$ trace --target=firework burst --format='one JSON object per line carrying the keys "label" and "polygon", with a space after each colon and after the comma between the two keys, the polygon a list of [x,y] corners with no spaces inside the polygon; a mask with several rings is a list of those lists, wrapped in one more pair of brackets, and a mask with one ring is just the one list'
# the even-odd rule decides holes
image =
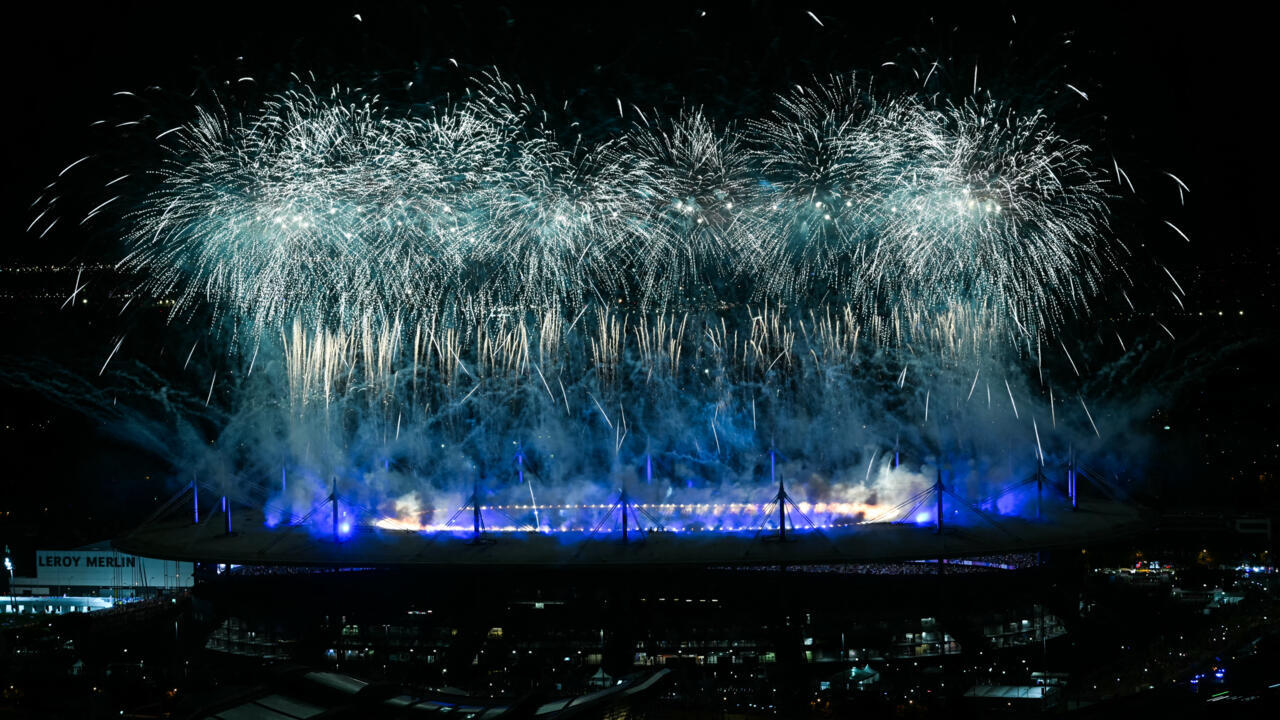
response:
{"label": "firework burst", "polygon": [[[1023,385],[1007,356],[1034,354],[1098,294],[1111,265],[1107,196],[1087,146],[1061,135],[1043,113],[1020,114],[995,101],[951,103],[931,95],[876,93],[850,76],[825,78],[783,94],[760,120],[721,122],[697,108],[646,117],[617,135],[592,143],[557,125],[529,93],[492,73],[460,97],[426,107],[402,107],[356,91],[295,91],[271,97],[247,113],[215,104],[161,137],[164,164],[143,178],[141,201],[127,205],[124,261],[148,296],[172,299],[175,317],[207,309],[245,373],[201,383],[206,405],[224,384],[235,384],[219,442],[244,450],[248,465],[217,470],[225,477],[264,477],[280,463],[308,478],[274,500],[302,516],[335,476],[362,478],[358,491],[372,507],[410,493],[451,498],[460,477],[490,473],[519,456],[520,472],[566,497],[653,460],[672,478],[687,478],[691,494],[747,484],[776,446],[794,453],[786,472],[813,479],[816,496],[860,501],[881,491],[871,477],[897,478],[899,449],[933,465],[962,445],[977,476],[1005,460],[1004,434],[1023,433],[1035,449],[1022,459],[1044,460],[1040,429],[1069,430],[1048,388]],[[49,232],[49,207],[38,206],[35,230]],[[1080,425],[1099,435],[1082,397]],[[214,466],[237,460],[199,455]],[[276,493],[253,486],[258,502]]]}
{"label": "firework burst", "polygon": [[169,135],[169,156],[154,187],[131,217],[125,267],[137,271],[148,294],[176,297],[175,314],[205,302],[258,333],[277,330],[300,317],[308,326],[457,308],[568,312],[595,302],[661,309],[708,301],[851,305],[879,340],[947,337],[954,346],[957,328],[1018,339],[1054,331],[1097,293],[1107,259],[1105,194],[1084,146],[1059,136],[1041,113],[1021,117],[995,102],[947,105],[912,96],[878,97],[850,78],[834,77],[781,96],[775,109],[742,132],[693,110],[643,123],[620,138],[593,144],[561,143],[531,96],[494,75],[461,100],[421,113],[391,111],[375,97],[299,90],[270,99],[255,113],[237,116],[215,106]]}

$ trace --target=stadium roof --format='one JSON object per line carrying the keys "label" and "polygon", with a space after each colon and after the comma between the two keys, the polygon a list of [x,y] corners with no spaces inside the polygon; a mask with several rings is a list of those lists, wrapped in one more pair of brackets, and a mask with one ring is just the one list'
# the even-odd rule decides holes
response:
{"label": "stadium roof", "polygon": [[252,565],[496,567],[503,566],[788,565],[951,558],[1069,546],[1083,541],[1134,534],[1146,526],[1144,514],[1133,506],[1111,500],[1082,501],[1077,512],[1062,506],[1037,519],[993,515],[949,525],[938,535],[934,526],[909,523],[871,523],[824,529],[789,528],[785,542],[779,542],[776,528],[753,532],[679,531],[630,528],[625,538],[619,528],[608,527],[595,532],[494,532],[477,536],[469,530],[427,532],[358,526],[335,536],[325,523],[269,527],[260,509],[233,507],[230,517],[221,509],[209,513],[197,523],[179,495],[165,510],[113,544],[122,551],[157,558]]}

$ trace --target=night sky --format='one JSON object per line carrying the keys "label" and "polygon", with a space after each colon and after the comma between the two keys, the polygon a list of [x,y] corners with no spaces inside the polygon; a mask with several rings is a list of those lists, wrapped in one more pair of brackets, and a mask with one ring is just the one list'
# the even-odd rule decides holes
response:
{"label": "night sky", "polygon": [[[980,85],[1004,96],[1019,90],[1050,102],[1064,126],[1122,164],[1137,186],[1135,231],[1123,239],[1166,263],[1188,290],[1187,313],[1167,315],[1178,340],[1161,361],[1194,377],[1151,424],[1167,430],[1167,459],[1154,482],[1160,502],[1276,509],[1277,456],[1275,360],[1278,256],[1271,216],[1276,147],[1269,31],[1262,19],[1237,12],[1178,12],[1169,4],[1117,9],[1077,4],[936,12],[906,4],[754,2],[735,4],[596,3],[582,6],[388,3],[280,6],[263,2],[24,7],[6,10],[5,176],[0,368],[99,358],[115,313],[31,300],[41,290],[69,293],[75,270],[14,274],[17,267],[91,265],[104,259],[104,238],[67,234],[42,242],[26,231],[31,200],[65,165],[109,142],[110,134],[88,129],[94,120],[128,114],[115,92],[161,85],[171,95],[250,91],[227,84],[251,75],[261,93],[287,88],[290,72],[314,72],[320,81],[385,88],[399,100],[420,101],[464,86],[467,74],[493,66],[535,91],[550,106],[568,97],[593,131],[608,132],[616,121],[616,100],[659,109],[692,102],[727,120],[757,112],[772,93],[817,75],[868,69],[912,57],[912,50],[944,60],[953,86],[968,86],[976,62]],[[173,491],[171,469],[112,438],[88,419],[20,387],[0,385],[4,431],[0,439],[8,480],[0,505],[0,539],[19,549],[99,540],[130,526]],[[1189,245],[1151,219],[1173,216],[1193,241]],[[1165,171],[1178,175],[1192,188],[1183,209]],[[1067,82],[1088,93],[1087,103],[1063,86]]]}

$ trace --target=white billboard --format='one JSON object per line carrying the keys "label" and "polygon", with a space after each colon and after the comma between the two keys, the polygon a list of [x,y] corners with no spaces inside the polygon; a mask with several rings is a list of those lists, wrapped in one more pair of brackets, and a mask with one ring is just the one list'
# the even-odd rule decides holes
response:
{"label": "white billboard", "polygon": [[171,588],[190,587],[193,583],[193,563],[144,558],[108,550],[82,550],[37,550],[36,555],[37,572],[34,584],[51,587],[146,588]]}

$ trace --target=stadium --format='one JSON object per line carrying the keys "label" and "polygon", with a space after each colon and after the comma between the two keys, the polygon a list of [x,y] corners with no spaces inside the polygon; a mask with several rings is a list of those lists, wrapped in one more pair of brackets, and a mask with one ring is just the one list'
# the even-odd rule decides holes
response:
{"label": "stadium", "polygon": [[[543,507],[542,512],[557,510],[587,519],[590,524],[554,531],[541,531],[530,525],[494,525],[494,518],[510,519],[512,512],[532,512],[533,506],[494,507],[475,504],[459,509],[448,524],[432,529],[408,529],[389,521],[354,525],[339,496],[330,499],[314,513],[327,516],[329,533],[319,535],[311,522],[268,525],[261,510],[233,505],[225,498],[208,497],[201,515],[197,488],[182,491],[138,528],[113,542],[120,551],[157,558],[243,565],[411,567],[415,566],[480,567],[519,565],[542,567],[673,565],[704,566],[782,566],[951,559],[1051,549],[1122,538],[1150,529],[1154,516],[1118,499],[1107,485],[1087,483],[1094,490],[1082,502],[1075,482],[1088,476],[1073,470],[1064,483],[1051,483],[1040,473],[1005,492],[1030,494],[1029,517],[992,514],[948,490],[941,481],[906,505],[883,512],[907,519],[817,524],[805,513],[827,509],[794,502],[782,483],[770,503],[650,507],[621,495],[610,505]],[[756,523],[725,527],[724,522],[743,515],[753,516]],[[664,524],[661,519],[684,515],[680,525]]]}

